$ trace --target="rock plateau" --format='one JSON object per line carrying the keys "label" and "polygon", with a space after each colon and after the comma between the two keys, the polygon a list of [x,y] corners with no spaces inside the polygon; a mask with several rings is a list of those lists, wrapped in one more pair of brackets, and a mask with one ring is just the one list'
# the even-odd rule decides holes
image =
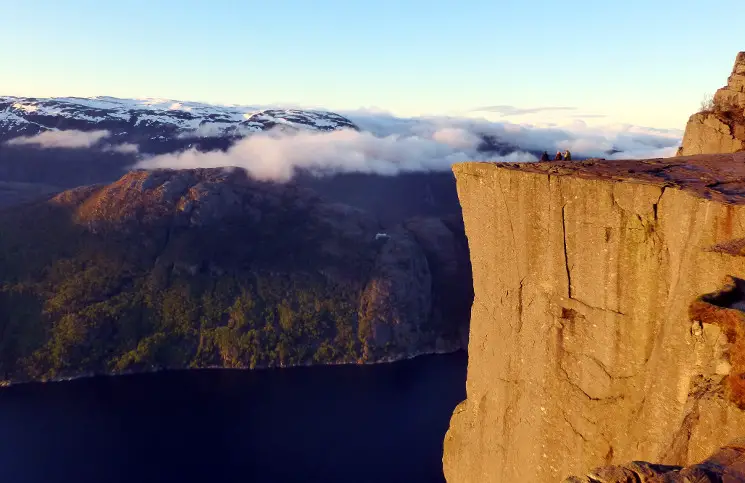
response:
{"label": "rock plateau", "polygon": [[475,294],[470,328],[467,397],[455,410],[444,442],[443,467],[448,483],[556,482],[573,475],[584,475],[592,468],[641,460],[679,466],[700,462],[745,431],[745,212],[745,153],[642,160],[510,164],[466,163],[454,166],[473,268]]}

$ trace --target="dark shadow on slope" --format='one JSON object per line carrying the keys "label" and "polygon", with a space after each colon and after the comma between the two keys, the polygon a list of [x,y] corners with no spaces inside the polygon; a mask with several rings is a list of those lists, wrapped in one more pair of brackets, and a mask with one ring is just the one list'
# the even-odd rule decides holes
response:
{"label": "dark shadow on slope", "polygon": [[728,345],[725,355],[728,359],[731,366],[729,373],[724,380],[725,392],[728,399],[741,409],[745,409],[745,280],[730,275],[725,281],[721,289],[713,293],[703,295],[693,302],[689,308],[689,319],[695,326],[702,324],[709,324],[719,327],[727,339]]}
{"label": "dark shadow on slope", "polygon": [[[380,271],[382,243],[375,238],[381,227],[370,215],[348,206],[326,203],[310,191],[292,184],[280,185],[247,180],[221,184],[216,171],[198,170],[194,172],[132,173],[113,185],[83,188],[65,194],[58,202],[32,203],[0,211],[0,330],[4,334],[0,362],[0,378],[17,380],[57,378],[75,375],[207,366],[248,367],[360,361],[367,340],[360,330],[358,309],[362,292],[380,299],[385,311],[402,300],[385,278],[370,283],[373,269]],[[398,232],[397,237],[411,238],[411,255],[425,253],[434,280],[432,294],[401,293],[431,300],[434,315],[416,322],[422,348],[440,347],[438,337],[460,339],[467,330],[472,287],[466,241],[441,221]],[[427,276],[403,270],[394,271],[407,279],[390,284],[409,290]],[[181,195],[194,193],[176,177],[193,176],[196,205]],[[391,355],[401,356],[418,347],[400,347]]]}

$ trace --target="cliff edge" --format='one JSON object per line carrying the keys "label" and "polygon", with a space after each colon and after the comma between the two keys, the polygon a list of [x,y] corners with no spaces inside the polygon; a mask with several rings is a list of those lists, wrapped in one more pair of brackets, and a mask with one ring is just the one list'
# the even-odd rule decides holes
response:
{"label": "cliff edge", "polygon": [[454,166],[471,256],[475,292],[470,329],[467,399],[455,409],[444,444],[443,468],[448,482],[555,482],[600,466],[643,460],[669,465],[683,465],[703,460],[722,445],[745,433],[745,347],[745,180],[745,153],[628,161],[518,164],[466,163]]}
{"label": "cliff edge", "polygon": [[702,111],[692,115],[687,123],[682,144],[678,151],[678,156],[714,153],[731,153],[745,150],[745,52],[739,52],[730,76],[727,85],[716,92],[710,105],[705,107]]}

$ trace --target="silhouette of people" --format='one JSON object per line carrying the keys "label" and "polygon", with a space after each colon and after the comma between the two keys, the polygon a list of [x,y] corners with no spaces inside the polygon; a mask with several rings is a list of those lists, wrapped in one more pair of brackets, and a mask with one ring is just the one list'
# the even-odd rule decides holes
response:
{"label": "silhouette of people", "polygon": [[542,155],[541,156],[540,161],[549,161],[549,156],[547,152],[548,151],[544,151]]}
{"label": "silhouette of people", "polygon": [[559,150],[556,154],[554,160],[558,161],[563,159],[562,154]]}
{"label": "silhouette of people", "polygon": [[564,160],[570,161],[572,158],[571,159],[571,154],[569,150],[566,150],[564,154]]}

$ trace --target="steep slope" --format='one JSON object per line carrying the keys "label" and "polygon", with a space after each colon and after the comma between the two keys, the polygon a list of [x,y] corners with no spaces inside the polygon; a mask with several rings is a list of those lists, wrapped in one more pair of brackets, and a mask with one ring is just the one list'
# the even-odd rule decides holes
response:
{"label": "steep slope", "polygon": [[[255,367],[352,362],[357,363],[387,361],[429,352],[457,350],[465,345],[470,297],[470,266],[463,232],[448,219],[416,219],[383,232],[375,217],[347,205],[327,202],[310,190],[291,183],[283,185],[253,181],[241,170],[133,171],[113,184],[86,187],[64,192],[48,202],[34,203],[0,213],[0,380],[54,379],[93,373],[115,373],[163,368],[208,367]],[[445,296],[455,292],[455,304]]]}
{"label": "steep slope", "polygon": [[448,482],[554,482],[597,466],[641,460],[678,466],[700,461],[734,437],[744,434],[745,320],[745,256],[745,153],[639,161],[514,164],[465,163],[454,166],[472,261],[475,293],[470,330],[467,399],[455,409],[444,445],[444,469]]}
{"label": "steep slope", "polygon": [[691,116],[686,127],[682,144],[678,151],[678,156],[713,153],[731,153],[745,150],[745,52],[739,52],[730,76],[727,85],[716,92],[711,106],[705,110]]}

